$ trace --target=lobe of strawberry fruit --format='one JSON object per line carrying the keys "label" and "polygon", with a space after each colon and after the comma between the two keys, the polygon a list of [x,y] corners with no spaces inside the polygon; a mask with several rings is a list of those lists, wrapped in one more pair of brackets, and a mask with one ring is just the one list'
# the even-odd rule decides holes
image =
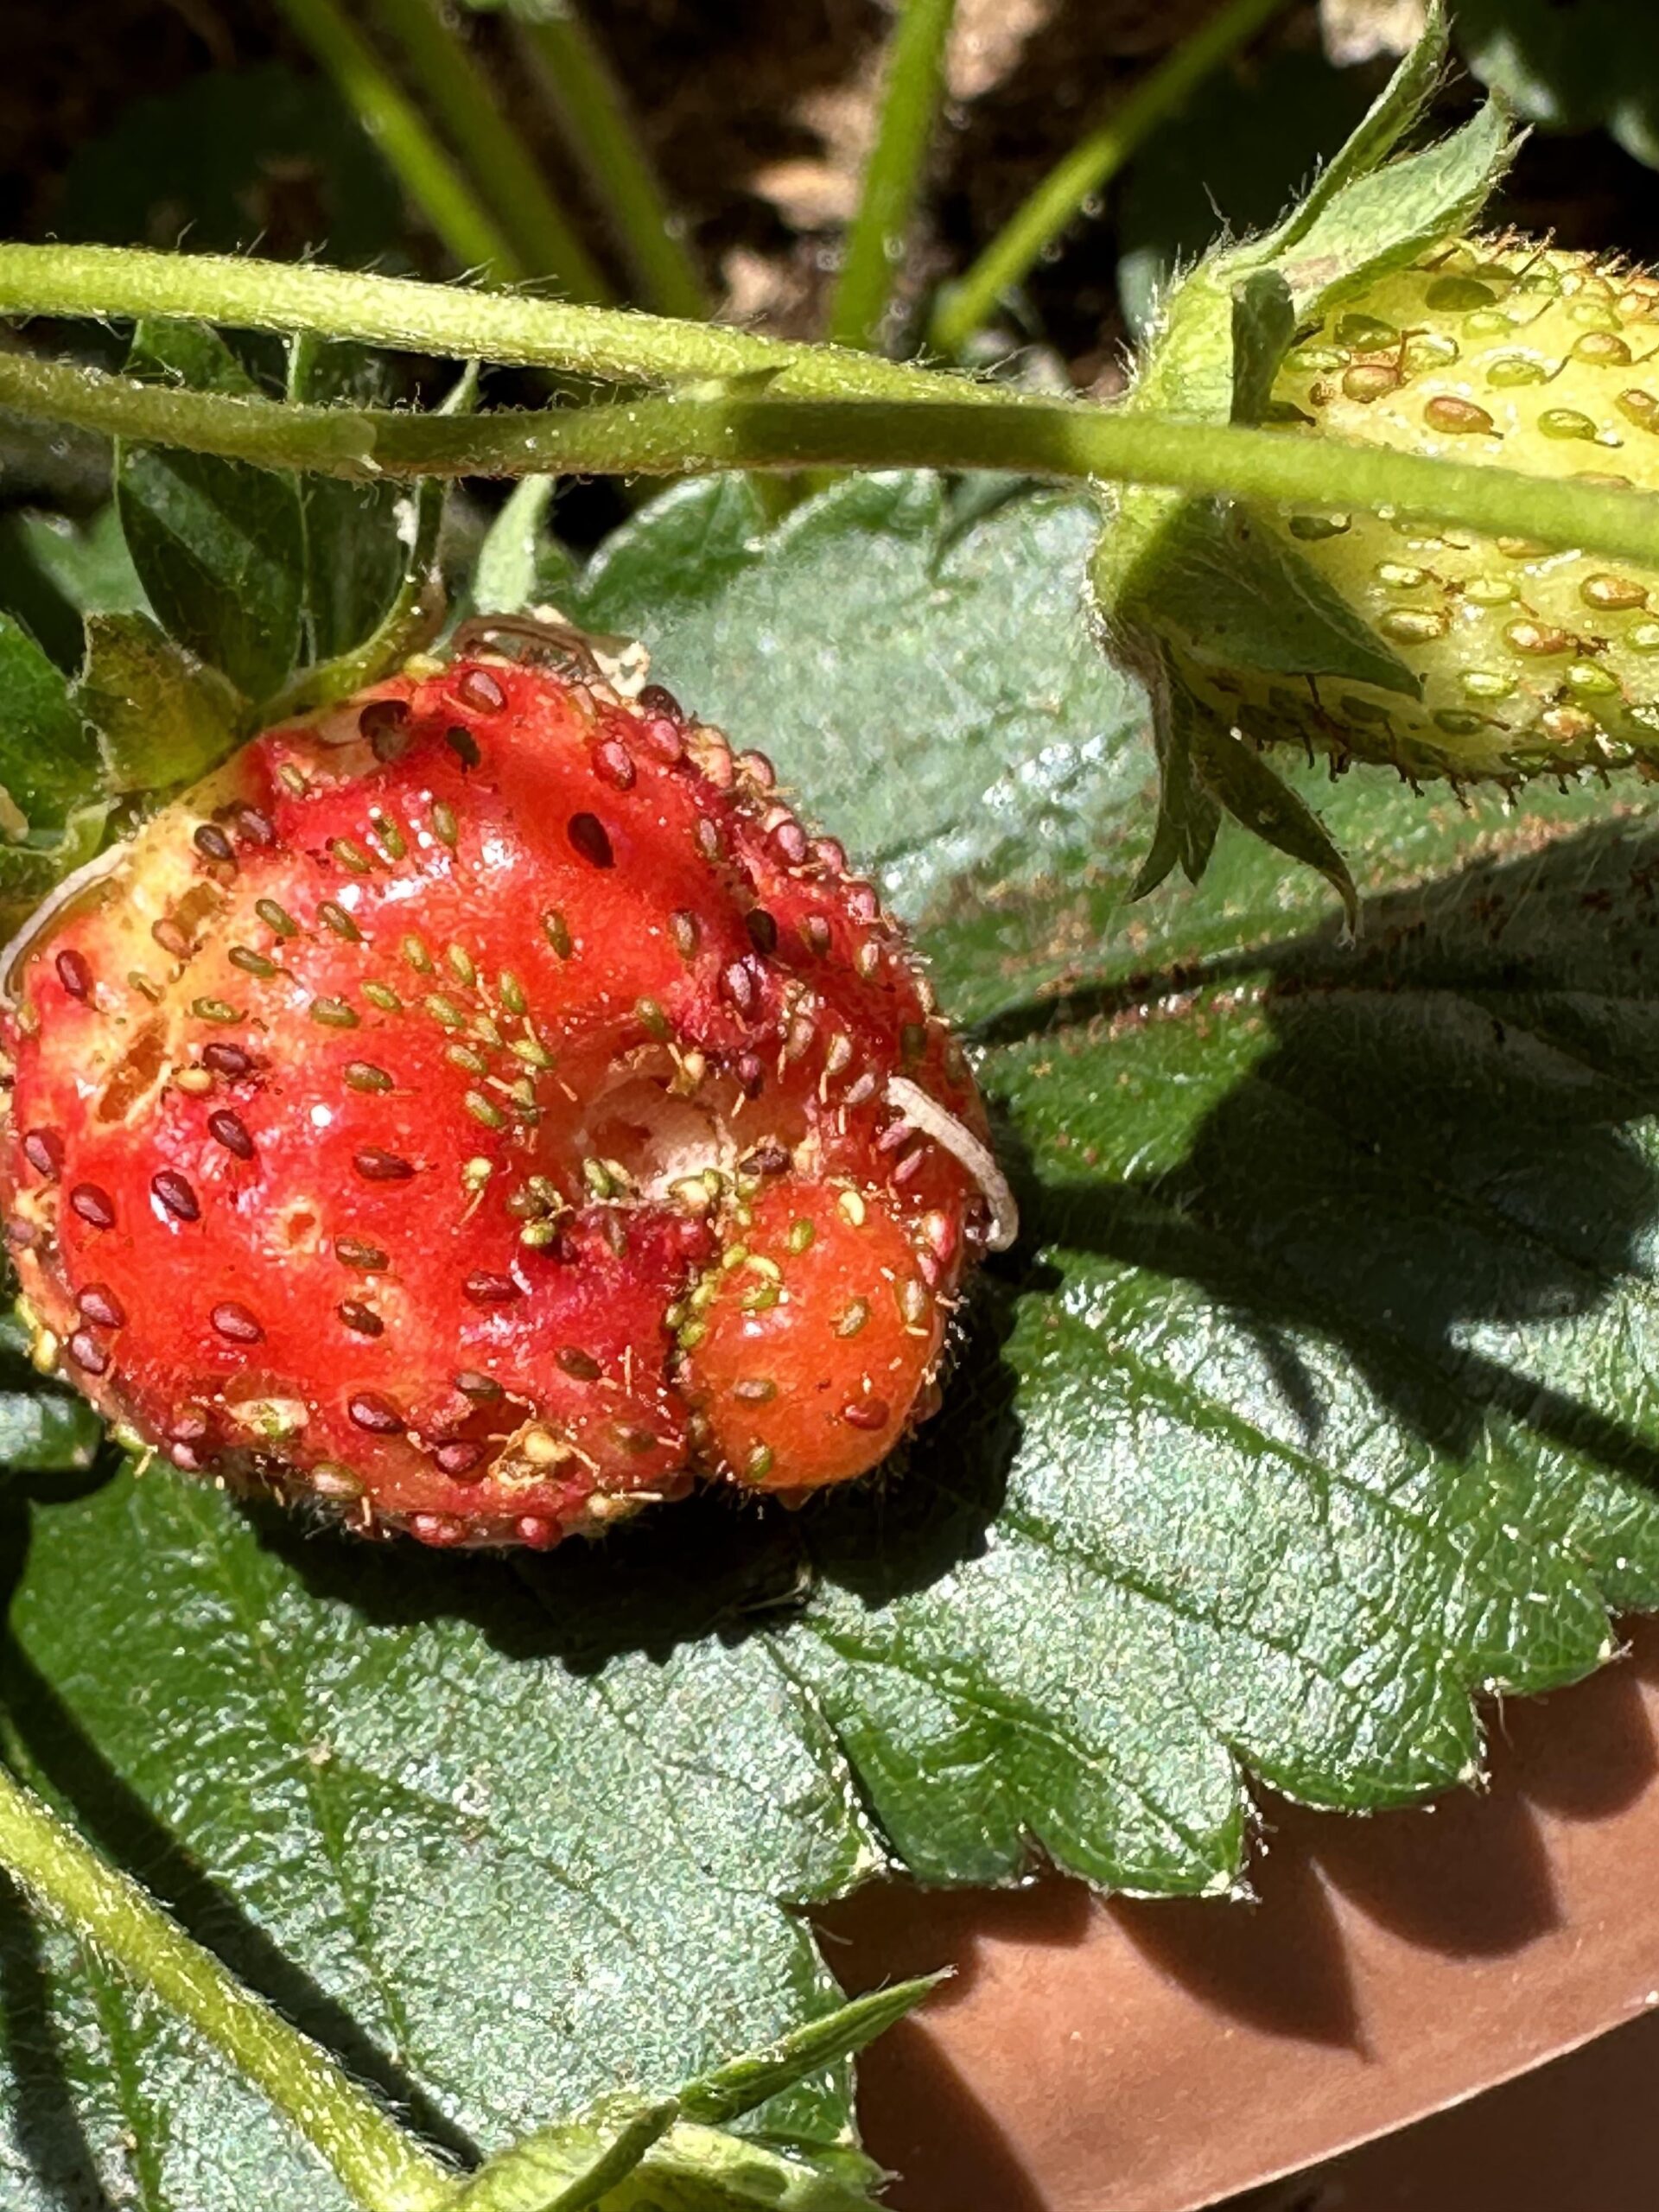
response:
{"label": "lobe of strawberry fruit", "polygon": [[14,1076],[0,1152],[0,1198],[41,1359],[180,1468],[330,1506],[365,1534],[401,1528],[429,1544],[550,1544],[683,1491],[699,1477],[803,1491],[868,1471],[930,1407],[948,1314],[965,1264],[1007,1228],[974,1081],[876,892],[779,798],[769,764],[686,716],[658,687],[624,697],[567,635],[556,664],[471,650],[306,721],[267,731],[41,916],[11,968],[4,1038]]}

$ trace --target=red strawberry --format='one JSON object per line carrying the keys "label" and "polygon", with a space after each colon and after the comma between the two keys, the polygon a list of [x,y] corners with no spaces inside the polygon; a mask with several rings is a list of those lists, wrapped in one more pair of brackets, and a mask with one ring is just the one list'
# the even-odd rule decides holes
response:
{"label": "red strawberry", "polygon": [[38,918],[7,979],[13,1083],[0,1191],[40,1357],[181,1468],[334,1503],[364,1531],[401,1526],[429,1543],[550,1543],[685,1489],[698,1474],[800,1490],[860,1474],[886,1455],[926,1402],[963,1262],[1008,1227],[973,1081],[876,893],[777,798],[768,763],[689,720],[659,688],[622,696],[574,635],[551,632],[533,663],[477,651],[257,740]]}

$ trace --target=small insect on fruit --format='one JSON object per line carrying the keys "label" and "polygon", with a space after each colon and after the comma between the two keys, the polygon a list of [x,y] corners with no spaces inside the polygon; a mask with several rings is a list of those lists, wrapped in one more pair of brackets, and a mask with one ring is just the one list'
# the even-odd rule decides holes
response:
{"label": "small insect on fruit", "polygon": [[691,718],[661,688],[618,689],[580,639],[557,629],[509,658],[471,625],[449,665],[385,683],[346,705],[269,732],[54,897],[7,960],[5,1041],[14,1077],[0,1156],[0,1197],[39,1356],[181,1469],[330,1507],[365,1534],[399,1529],[431,1545],[552,1544],[712,1480],[799,1491],[861,1475],[888,1453],[930,1402],[957,1288],[979,1249],[1013,1234],[973,1078],[878,894],[779,799],[770,766]]}

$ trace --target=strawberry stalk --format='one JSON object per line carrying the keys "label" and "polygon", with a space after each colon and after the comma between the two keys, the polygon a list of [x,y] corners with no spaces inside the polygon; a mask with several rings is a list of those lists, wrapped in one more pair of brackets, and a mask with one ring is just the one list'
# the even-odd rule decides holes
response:
{"label": "strawberry stalk", "polygon": [[149,1991],[190,2024],[297,2127],[365,2212],[433,2212],[453,2198],[457,2183],[315,2044],[238,1981],[214,1955],[188,1938],[136,1883],[99,1858],[48,1806],[0,1764],[0,1861],[53,1918],[85,1940],[125,1979]]}
{"label": "strawberry stalk", "polygon": [[615,473],[672,475],[720,470],[925,467],[1008,471],[1058,480],[1106,480],[1327,508],[1399,508],[1426,518],[1644,562],[1659,544],[1659,495],[1325,440],[1316,445],[1286,431],[1195,423],[1039,397],[970,397],[977,388],[936,376],[906,402],[787,400],[738,394],[723,399],[655,399],[457,421],[387,410],[294,407],[151,385],[19,355],[0,356],[0,404],[26,415],[190,449],[357,480],[380,472],[407,477]]}

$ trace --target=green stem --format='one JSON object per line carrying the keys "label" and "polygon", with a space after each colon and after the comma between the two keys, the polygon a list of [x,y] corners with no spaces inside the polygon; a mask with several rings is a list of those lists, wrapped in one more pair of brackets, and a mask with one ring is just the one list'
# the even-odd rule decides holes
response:
{"label": "green stem", "polygon": [[860,202],[849,231],[830,311],[828,334],[833,342],[864,348],[876,347],[892,296],[894,276],[904,251],[943,86],[944,53],[956,0],[905,0],[891,44],[876,137],[864,174]]}
{"label": "green stem", "polygon": [[22,415],[280,467],[307,468],[349,478],[573,474],[677,474],[709,471],[821,467],[982,469],[1062,480],[1116,480],[1313,510],[1400,511],[1417,518],[1587,550],[1646,566],[1659,565],[1659,494],[1422,456],[1296,432],[1207,424],[1039,397],[980,395],[944,378],[921,380],[948,397],[892,402],[794,399],[748,395],[646,398],[461,419],[397,410],[306,407],[146,385],[74,365],[0,353],[0,405]]}
{"label": "green stem", "polygon": [[481,270],[498,282],[520,281],[529,274],[505,235],[372,51],[333,0],[278,0],[290,23],[325,69],[456,263],[463,269]]}
{"label": "green stem", "polygon": [[701,320],[711,312],[708,294],[632,121],[624,97],[600,48],[569,0],[545,0],[538,8],[521,4],[513,10],[516,27],[557,115],[563,133],[607,215],[636,283],[641,302],[663,315]]}
{"label": "green stem", "polygon": [[[310,333],[454,359],[553,368],[609,381],[647,384],[769,375],[774,389],[825,397],[931,395],[941,387],[938,373],[839,349],[796,344],[702,324],[440,284],[232,257],[165,253],[137,249],[0,243],[0,314],[200,320],[238,328]],[[965,402],[992,391],[962,380],[950,387]]]}
{"label": "green stem", "polygon": [[367,2212],[435,2212],[456,2195],[461,2181],[423,2151],[316,2045],[236,1981],[217,1959],[190,1940],[127,1878],[108,1866],[39,1799],[0,1767],[0,1862],[50,1911],[130,1978],[189,2022],[292,2122]]}
{"label": "green stem", "polygon": [[608,301],[613,291],[597,264],[564,216],[466,43],[448,26],[434,0],[372,0],[383,25],[403,51],[416,86],[476,181],[481,194],[528,276],[552,279],[567,296],[590,302]]}
{"label": "green stem", "polygon": [[1179,46],[1051,170],[959,280],[942,290],[927,333],[931,349],[944,358],[957,359],[970,337],[993,315],[1001,298],[1017,285],[1088,201],[1103,192],[1160,124],[1182,104],[1199,82],[1246,42],[1284,5],[1284,0],[1229,0],[1212,18]]}

